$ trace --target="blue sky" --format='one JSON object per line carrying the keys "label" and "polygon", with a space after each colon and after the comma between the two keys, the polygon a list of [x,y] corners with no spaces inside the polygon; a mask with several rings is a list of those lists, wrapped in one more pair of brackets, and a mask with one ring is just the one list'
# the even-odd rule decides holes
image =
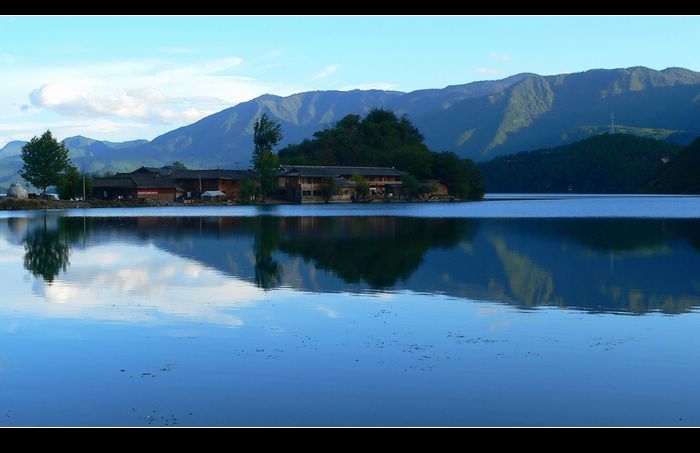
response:
{"label": "blue sky", "polygon": [[410,91],[500,79],[525,71],[542,75],[642,66],[657,70],[676,66],[700,72],[700,16],[363,16],[37,16],[0,16],[0,62],[3,82],[0,87],[0,148],[12,140],[28,140],[48,130],[59,140],[78,135],[105,141],[148,140],[263,94],[286,96],[306,91],[368,89]]}

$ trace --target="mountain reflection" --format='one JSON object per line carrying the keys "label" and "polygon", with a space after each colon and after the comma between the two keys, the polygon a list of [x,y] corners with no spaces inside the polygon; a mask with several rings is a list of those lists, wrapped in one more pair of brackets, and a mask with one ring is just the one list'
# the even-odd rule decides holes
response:
{"label": "mountain reflection", "polygon": [[262,215],[247,217],[39,217],[32,219],[7,219],[7,235],[19,236],[25,248],[24,265],[32,274],[50,283],[69,268],[72,246],[99,253],[92,247],[113,242],[148,243],[175,256],[189,258],[222,273],[251,282],[265,291],[280,287],[315,293],[409,291],[476,300],[500,301],[525,309],[552,306],[596,312],[643,313],[654,311],[679,314],[696,308],[700,302],[700,219],[571,218],[514,219],[502,218],[430,218],[385,216],[339,217],[283,217]]}

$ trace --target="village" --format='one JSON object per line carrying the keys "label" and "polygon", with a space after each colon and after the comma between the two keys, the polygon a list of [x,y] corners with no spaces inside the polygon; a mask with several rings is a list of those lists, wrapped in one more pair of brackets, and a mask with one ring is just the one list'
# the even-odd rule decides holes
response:
{"label": "village", "polygon": [[[201,170],[179,169],[168,166],[159,168],[142,167],[128,173],[118,173],[111,176],[92,179],[91,197],[97,200],[150,200],[162,203],[180,202],[186,204],[204,202],[248,203],[266,201],[297,203],[343,202],[407,200],[411,197],[404,191],[403,180],[405,173],[392,167],[308,166],[287,165],[280,168],[277,174],[277,190],[263,200],[256,194],[257,174],[254,170],[235,170],[215,169]],[[420,198],[426,200],[445,200],[449,198],[447,187],[439,181],[426,181],[431,190]]]}

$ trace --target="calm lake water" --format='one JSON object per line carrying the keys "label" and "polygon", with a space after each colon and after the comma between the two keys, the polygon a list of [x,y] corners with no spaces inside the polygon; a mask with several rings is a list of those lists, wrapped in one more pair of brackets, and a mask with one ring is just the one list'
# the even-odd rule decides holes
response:
{"label": "calm lake water", "polygon": [[75,209],[56,211],[1,211],[0,220],[0,426],[196,427],[363,426],[700,426],[700,196],[572,196],[490,195],[485,201],[466,203],[385,203],[373,204]]}

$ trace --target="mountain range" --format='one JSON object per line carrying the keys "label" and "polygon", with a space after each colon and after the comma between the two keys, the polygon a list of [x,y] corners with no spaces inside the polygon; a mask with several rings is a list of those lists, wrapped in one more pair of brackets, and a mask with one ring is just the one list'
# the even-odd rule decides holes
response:
{"label": "mountain range", "polygon": [[[253,150],[253,124],[264,111],[282,126],[283,137],[275,150],[313,138],[314,133],[331,127],[349,113],[362,116],[377,108],[393,111],[398,116],[405,116],[423,135],[426,146],[435,152],[450,151],[476,162],[486,162],[496,157],[525,151],[566,145],[606,132],[619,132],[686,145],[700,135],[700,73],[682,68],[669,68],[659,71],[643,67],[617,69],[593,69],[583,72],[546,76],[524,73],[493,81],[481,81],[435,89],[417,90],[409,93],[379,90],[323,91],[304,92],[284,97],[268,94],[223,110],[191,124],[166,133],[152,140],[137,140],[115,143],[78,136],[64,139],[72,164],[91,173],[131,171],[141,166],[160,166],[181,162],[189,168],[248,168]],[[26,142],[13,140],[0,150],[0,188],[20,179],[16,171],[22,168],[21,149]]]}

